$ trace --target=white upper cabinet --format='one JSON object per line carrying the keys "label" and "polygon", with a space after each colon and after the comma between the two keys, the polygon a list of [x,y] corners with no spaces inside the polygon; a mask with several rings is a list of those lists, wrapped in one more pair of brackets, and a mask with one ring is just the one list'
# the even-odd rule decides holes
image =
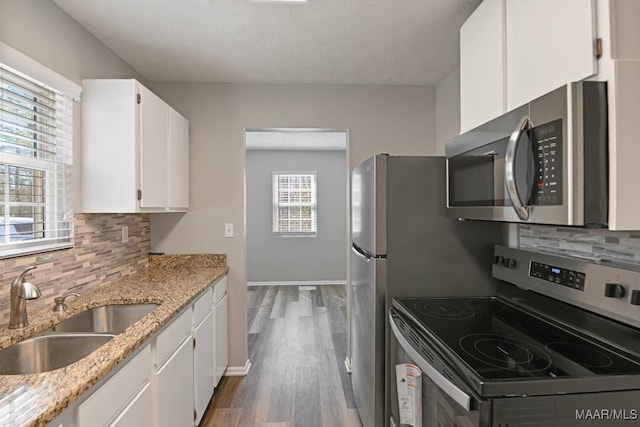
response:
{"label": "white upper cabinet", "polygon": [[121,213],[183,211],[188,208],[188,148],[188,122],[155,94],[134,79],[92,79],[83,81],[82,118],[82,212]]}
{"label": "white upper cabinet", "polygon": [[461,118],[461,131],[464,132],[482,124],[503,113],[506,105],[505,81],[504,36],[504,7],[505,0],[484,0],[469,19],[462,26],[460,32],[461,41],[460,52]]}
{"label": "white upper cabinet", "polygon": [[142,85],[138,85],[140,97],[139,110],[139,154],[140,208],[145,209],[162,210],[167,206],[168,194],[167,178],[168,134],[169,106],[152,92]]}
{"label": "white upper cabinet", "polygon": [[583,80],[597,73],[597,61],[593,53],[593,45],[596,38],[595,25],[595,2],[591,0],[506,0],[506,52],[507,112],[570,82]]}
{"label": "white upper cabinet", "polygon": [[168,208],[174,210],[186,210],[189,205],[189,124],[186,118],[173,109],[169,107],[169,147],[168,155],[170,160],[169,165],[169,191]]}
{"label": "white upper cabinet", "polygon": [[597,61],[592,51],[595,38],[595,4],[593,0],[484,0],[461,27],[460,65],[461,81],[461,133],[469,130],[570,82],[582,80],[597,73]]}

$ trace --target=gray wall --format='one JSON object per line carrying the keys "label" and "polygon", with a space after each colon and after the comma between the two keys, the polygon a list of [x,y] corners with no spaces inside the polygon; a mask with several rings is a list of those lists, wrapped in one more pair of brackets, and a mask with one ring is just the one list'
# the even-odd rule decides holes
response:
{"label": "gray wall", "polygon": [[[153,83],[150,88],[189,119],[190,125],[190,207],[188,213],[151,215],[151,250],[177,253],[200,252],[228,253],[229,269],[230,326],[230,365],[243,367],[247,358],[246,291],[246,252],[244,218],[244,155],[243,132],[244,128],[320,128],[349,130],[349,162],[352,167],[374,153],[434,155],[435,151],[435,88],[428,86],[230,84],[223,83]],[[224,238],[224,223],[235,223],[235,238]]]}
{"label": "gray wall", "polygon": [[[346,281],[347,245],[347,180],[346,151],[300,151],[250,150],[246,154],[247,264],[247,282],[293,281]],[[317,220],[318,232],[316,237],[290,237],[274,236],[272,232],[272,171],[297,172],[315,171],[317,182]]]}
{"label": "gray wall", "polygon": [[447,75],[436,87],[436,97],[437,101],[436,118],[436,154],[444,157],[445,151],[445,145],[446,141],[460,134],[460,67],[458,66]]}
{"label": "gray wall", "polygon": [[[0,40],[10,46],[78,84],[85,78],[134,78],[146,82],[139,74],[50,0],[0,0]],[[80,161],[81,157],[81,106],[77,102],[74,108],[74,147],[73,194],[74,205],[77,212],[81,205]]]}

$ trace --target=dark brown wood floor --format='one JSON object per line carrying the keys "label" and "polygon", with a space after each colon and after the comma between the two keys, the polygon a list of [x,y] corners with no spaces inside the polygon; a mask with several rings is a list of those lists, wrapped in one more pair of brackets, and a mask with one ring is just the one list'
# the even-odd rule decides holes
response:
{"label": "dark brown wood floor", "polygon": [[201,427],[223,426],[320,427],[361,426],[355,407],[350,378],[345,369],[344,362],[347,347],[346,322],[346,295],[344,286],[323,285],[309,290],[305,287],[291,286],[260,286],[248,288],[249,357],[252,364],[247,377],[227,377],[223,378],[203,419]]}

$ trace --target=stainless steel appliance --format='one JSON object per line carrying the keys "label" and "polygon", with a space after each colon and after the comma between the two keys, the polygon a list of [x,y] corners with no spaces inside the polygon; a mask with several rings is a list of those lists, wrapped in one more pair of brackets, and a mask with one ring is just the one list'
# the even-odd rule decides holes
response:
{"label": "stainless steel appliance", "polygon": [[581,226],[605,226],[608,220],[607,94],[605,82],[579,82],[569,84],[447,142],[446,146],[448,189],[448,215],[461,218]]}
{"label": "stainless steel appliance", "polygon": [[397,362],[413,361],[423,370],[423,426],[455,425],[476,426],[515,426],[627,425],[640,422],[640,272],[550,255],[496,246],[493,275],[502,281],[494,297],[418,298],[397,298],[388,314],[397,342]]}
{"label": "stainless steel appliance", "polygon": [[[361,420],[365,427],[385,426],[388,421],[385,393],[389,379],[386,367],[390,332],[386,314],[394,296],[474,295],[489,295],[495,293],[495,284],[489,275],[493,244],[501,242],[503,226],[498,223],[454,220],[445,216],[445,157],[419,157],[378,155],[368,159],[354,169],[352,175],[352,228],[351,283],[352,345],[351,364],[353,389]],[[481,277],[469,282],[467,277]]]}

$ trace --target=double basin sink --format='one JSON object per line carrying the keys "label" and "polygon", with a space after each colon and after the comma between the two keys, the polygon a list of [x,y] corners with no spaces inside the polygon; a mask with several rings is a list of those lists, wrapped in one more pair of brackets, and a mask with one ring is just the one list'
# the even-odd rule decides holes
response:
{"label": "double basin sink", "polygon": [[34,336],[12,345],[0,351],[0,375],[17,375],[41,373],[58,369],[78,361],[91,353],[152,311],[157,308],[158,304],[116,304],[92,308],[75,315]]}

